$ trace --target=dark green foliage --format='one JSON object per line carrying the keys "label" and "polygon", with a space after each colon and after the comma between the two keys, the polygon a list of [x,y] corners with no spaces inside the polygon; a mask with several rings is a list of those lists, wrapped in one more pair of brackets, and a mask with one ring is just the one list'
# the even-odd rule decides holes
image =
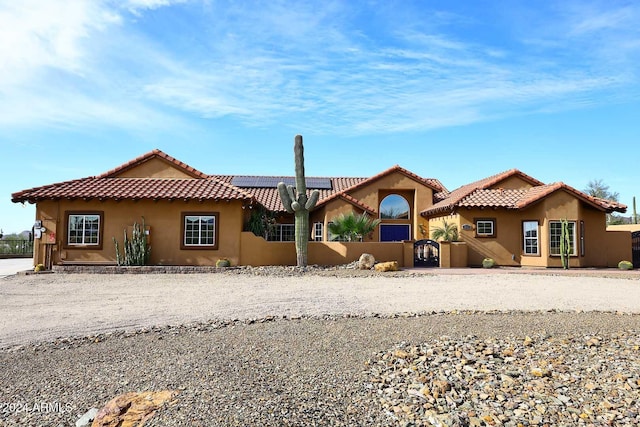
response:
{"label": "dark green foliage", "polygon": [[276,223],[275,214],[269,211],[260,205],[259,207],[252,209],[248,221],[245,225],[245,231],[250,231],[257,236],[262,237],[266,240],[275,227]]}
{"label": "dark green foliage", "polygon": [[353,212],[346,215],[342,214],[332,219],[328,226],[329,231],[337,240],[348,241],[361,241],[367,235],[373,232],[380,222],[380,219],[372,219],[365,213],[357,215]]}
{"label": "dark green foliage", "polygon": [[295,135],[294,149],[296,180],[296,187],[280,182],[278,185],[279,194],[284,207],[287,212],[294,214],[295,222],[295,242],[298,267],[307,267],[307,252],[308,242],[310,234],[309,229],[309,211],[314,208],[319,197],[319,191],[314,189],[309,198],[306,193],[306,187],[304,167],[304,156],[303,139],[301,135]]}
{"label": "dark green foliage", "polygon": [[132,235],[130,239],[125,228],[124,233],[124,239],[123,243],[124,251],[124,255],[120,253],[120,248],[117,240],[113,237],[116,253],[116,261],[119,266],[139,266],[146,265],[149,261],[151,249],[147,242],[147,237],[145,231],[145,224],[144,217],[142,217],[142,226],[136,222],[133,225]]}

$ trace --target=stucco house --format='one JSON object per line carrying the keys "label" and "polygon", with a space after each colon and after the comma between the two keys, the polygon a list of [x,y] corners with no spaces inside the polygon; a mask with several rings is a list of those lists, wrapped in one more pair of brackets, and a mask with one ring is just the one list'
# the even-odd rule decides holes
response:
{"label": "stucco house", "polygon": [[[421,177],[399,166],[394,166],[372,177],[307,177],[307,189],[320,191],[320,199],[310,215],[309,264],[341,264],[355,260],[365,251],[382,260],[396,260],[404,267],[413,266],[419,247],[413,243],[429,241],[429,229],[445,220],[456,222],[460,229],[463,242],[452,248],[436,249],[448,266],[478,265],[485,256],[492,256],[501,265],[559,266],[554,250],[555,221],[565,217],[573,223],[576,255],[571,266],[595,266],[614,265],[620,260],[630,258],[631,245],[629,233],[606,233],[605,213],[625,210],[623,205],[592,198],[564,184],[546,185],[514,169],[449,192],[438,179]],[[292,176],[208,175],[158,150],[154,150],[103,174],[29,189],[12,194],[12,202],[36,203],[36,243],[34,247],[34,263],[46,266],[84,264],[116,264],[114,239],[122,240],[123,232],[144,217],[149,242],[152,248],[150,265],[214,265],[217,259],[226,258],[234,265],[295,265],[295,247],[293,243],[293,217],[284,211],[276,187],[278,182],[295,182]],[[348,212],[365,213],[382,221],[375,231],[360,242],[338,242],[329,234],[328,225],[337,215]]]}
{"label": "stucco house", "polygon": [[432,206],[422,211],[421,216],[428,219],[431,228],[448,221],[458,225],[461,240],[466,243],[468,264],[472,266],[481,265],[484,258],[492,258],[502,266],[561,267],[559,240],[561,227],[560,220],[568,219],[573,250],[570,260],[570,267],[614,267],[622,259],[631,260],[631,236],[629,232],[606,232],[606,213],[626,211],[626,206],[612,201],[592,197],[563,183],[545,184],[515,168],[463,186],[450,192],[445,192],[435,195],[439,200]]}

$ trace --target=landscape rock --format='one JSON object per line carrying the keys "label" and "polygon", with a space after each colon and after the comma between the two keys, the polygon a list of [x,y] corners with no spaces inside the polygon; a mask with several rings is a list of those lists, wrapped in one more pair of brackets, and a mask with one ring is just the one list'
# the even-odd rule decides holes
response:
{"label": "landscape rock", "polygon": [[91,423],[95,418],[99,410],[96,408],[92,408],[88,411],[77,420],[75,424],[76,427],[87,427],[91,425]]}
{"label": "landscape rock", "polygon": [[397,261],[388,261],[390,262],[385,262],[379,263],[374,266],[375,271],[380,272],[397,271],[399,270],[398,263]]}
{"label": "landscape rock", "polygon": [[131,392],[120,395],[108,402],[103,408],[98,411],[92,424],[92,427],[139,427],[143,426],[145,422],[149,420],[161,406],[170,401],[177,395],[177,391],[167,390],[156,392]]}
{"label": "landscape rock", "polygon": [[372,254],[364,253],[360,256],[358,263],[358,268],[361,270],[368,270],[370,269],[374,266],[375,262],[375,258]]}

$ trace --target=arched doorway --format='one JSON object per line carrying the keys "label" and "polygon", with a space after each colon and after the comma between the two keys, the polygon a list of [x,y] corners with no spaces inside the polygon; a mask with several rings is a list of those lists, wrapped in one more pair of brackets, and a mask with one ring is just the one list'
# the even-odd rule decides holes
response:
{"label": "arched doorway", "polygon": [[430,239],[422,239],[424,240],[419,240],[414,243],[414,267],[439,267],[440,265],[439,248],[440,246],[438,242]]}

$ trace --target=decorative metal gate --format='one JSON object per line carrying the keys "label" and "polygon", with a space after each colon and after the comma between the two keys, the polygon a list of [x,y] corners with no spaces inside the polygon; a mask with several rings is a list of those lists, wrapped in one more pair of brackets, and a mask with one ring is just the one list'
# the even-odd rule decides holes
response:
{"label": "decorative metal gate", "polygon": [[632,233],[632,261],[634,268],[640,268],[640,231],[637,231]]}
{"label": "decorative metal gate", "polygon": [[436,241],[428,239],[422,239],[424,240],[419,240],[414,243],[414,267],[440,267],[440,262],[439,251],[440,245]]}

